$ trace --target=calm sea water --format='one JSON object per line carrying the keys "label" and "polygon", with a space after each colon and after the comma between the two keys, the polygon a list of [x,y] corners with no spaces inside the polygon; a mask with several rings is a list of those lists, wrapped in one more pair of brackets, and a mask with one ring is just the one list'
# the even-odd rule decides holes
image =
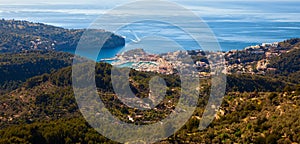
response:
{"label": "calm sea water", "polygon": [[[186,1],[185,6],[190,9],[203,18],[215,34],[223,51],[227,51],[235,49],[243,49],[248,46],[269,42],[275,42],[293,38],[300,37],[300,11],[297,7],[300,3],[295,1],[287,2],[276,2],[272,3],[266,2],[239,2],[229,2],[217,4],[208,3],[201,5],[197,5],[193,4],[193,1]],[[113,8],[113,6],[93,5],[65,5],[0,5],[0,18],[10,19],[25,20],[44,23],[71,29],[86,28],[98,17],[102,15],[106,10]],[[156,30],[143,27],[134,30],[134,34],[131,36],[127,36],[126,41],[128,45],[136,35],[140,38],[159,31],[165,37],[175,38],[178,41],[184,46],[184,49],[201,49],[196,43],[172,30],[174,27],[170,26],[166,26]],[[112,57],[124,48],[117,48],[112,50],[106,49],[101,51],[101,54],[98,59]],[[117,34],[125,35],[124,31]],[[148,25],[156,25],[150,23]]]}

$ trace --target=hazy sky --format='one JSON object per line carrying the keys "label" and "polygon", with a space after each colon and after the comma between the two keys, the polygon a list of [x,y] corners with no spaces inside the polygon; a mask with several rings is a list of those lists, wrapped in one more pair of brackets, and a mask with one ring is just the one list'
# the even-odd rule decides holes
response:
{"label": "hazy sky", "polygon": [[[0,0],[0,4],[2,5],[13,4],[50,4],[79,4],[98,3],[102,3],[106,4],[107,3],[111,3],[115,4],[117,3],[121,4],[121,3],[134,1],[136,0]],[[241,1],[245,1],[243,0],[183,0],[185,1],[179,0],[170,0],[172,1],[181,2],[179,3],[192,2],[220,2],[220,1],[224,2],[229,1],[227,2]],[[295,2],[300,0],[273,0],[270,2]],[[258,2],[258,4],[263,1],[266,2],[270,0],[252,0],[252,2]]]}
{"label": "hazy sky", "polygon": [[[84,1],[82,0],[37,0],[39,1],[35,0],[0,0],[1,4],[33,4],[48,3],[56,4],[57,3],[81,3]],[[93,3],[91,2],[95,2],[98,0],[85,0],[84,2]]]}
{"label": "hazy sky", "polygon": [[[234,17],[239,17],[238,21],[271,21],[294,22],[300,22],[300,11],[299,7],[300,3],[300,0],[254,0],[250,1],[240,0],[168,0],[175,2],[182,5],[202,17],[208,17],[215,18],[213,17],[231,18],[225,20],[235,21]],[[0,17],[8,19],[14,18],[17,19],[23,19],[31,21],[39,21],[46,22],[43,20],[37,18],[29,15],[24,15],[27,13],[44,14],[53,12],[63,14],[81,14],[86,16],[103,14],[106,10],[112,9],[125,3],[129,3],[137,0],[0,0]],[[40,5],[39,6],[27,7],[23,5]],[[65,4],[61,6],[56,6],[56,4]],[[211,18],[206,20],[212,20]],[[48,5],[51,4],[52,6]]]}

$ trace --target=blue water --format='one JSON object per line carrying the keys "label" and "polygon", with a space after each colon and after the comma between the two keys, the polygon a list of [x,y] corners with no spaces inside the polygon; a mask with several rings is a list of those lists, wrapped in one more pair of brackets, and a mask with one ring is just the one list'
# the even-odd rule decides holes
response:
{"label": "blue water", "polygon": [[[274,42],[281,41],[292,38],[300,37],[300,9],[297,7],[300,5],[300,1],[277,1],[273,2],[263,1],[255,2],[233,1],[210,2],[206,1],[203,3],[188,0],[183,2],[178,2],[198,15],[207,23],[214,33],[220,44],[222,50],[227,51],[235,49],[243,49],[248,46],[269,42]],[[0,6],[0,18],[11,19],[25,20],[44,23],[71,29],[86,28],[99,16],[109,9],[113,8],[116,4],[100,4],[96,5],[88,4],[82,4],[78,5],[74,4],[31,5],[11,5],[2,3]],[[172,25],[158,30],[146,28],[135,29],[135,33],[140,37],[159,31],[163,33],[163,36],[170,37],[183,44],[185,49],[201,49],[196,43],[174,31]],[[117,48],[115,49],[105,49],[101,50],[98,60],[112,57],[124,48]],[[128,36],[126,39],[127,44],[131,42],[129,38],[135,38]],[[125,35],[121,32],[116,34]],[[121,3],[115,2],[117,4]]]}
{"label": "blue water", "polygon": [[121,68],[126,67],[133,67],[131,66],[135,63],[131,62],[127,62],[129,63],[124,63],[124,64],[117,66]]}

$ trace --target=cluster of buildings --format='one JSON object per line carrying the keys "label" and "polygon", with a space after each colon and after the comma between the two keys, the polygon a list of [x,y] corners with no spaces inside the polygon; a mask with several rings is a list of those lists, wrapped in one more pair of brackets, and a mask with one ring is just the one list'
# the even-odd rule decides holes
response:
{"label": "cluster of buildings", "polygon": [[[278,42],[273,42],[275,43],[264,43],[260,45],[251,46],[247,47],[243,50],[237,51],[239,50],[233,50],[226,53],[225,56],[229,59],[237,61],[234,63],[228,63],[227,61],[227,68],[229,72],[239,73],[260,74],[264,74],[268,71],[276,71],[276,69],[274,68],[269,67],[270,62],[270,58],[279,56],[285,53],[287,53],[292,49],[288,48],[284,48],[280,47]],[[248,57],[249,61],[243,61],[240,59],[245,59],[245,57]],[[240,53],[244,53],[244,55],[242,54]]]}
{"label": "cluster of buildings", "polygon": [[[174,74],[174,64],[166,60],[159,55],[154,54],[150,54],[146,53],[143,49],[135,49],[123,53],[116,56],[116,58],[114,58],[115,62],[112,62],[112,65],[117,66],[123,67],[124,66],[129,66],[134,69],[138,71],[151,72],[155,72],[165,74]],[[126,65],[129,63],[130,63],[130,65]]]}
{"label": "cluster of buildings", "polygon": [[189,52],[187,51],[180,51],[170,52],[163,54],[150,54],[146,53],[143,49],[134,49],[120,54],[113,58],[114,62],[111,63],[112,65],[122,67],[130,67],[138,71],[150,72],[154,72],[162,74],[170,75],[171,74],[176,74],[180,72],[184,74],[193,74],[191,75],[197,74],[201,76],[202,77],[209,77],[211,72],[196,71],[200,68],[204,68],[209,69],[209,64],[205,62],[199,61],[194,62]]}
{"label": "cluster of buildings", "polygon": [[[212,67],[216,67],[222,65],[226,65],[226,70],[224,70],[224,73],[242,73],[259,74],[263,74],[267,71],[275,71],[276,69],[268,67],[270,58],[289,52],[289,49],[283,48],[280,47],[278,42],[273,43],[264,43],[260,45],[246,47],[244,50],[234,50],[227,52],[206,52],[209,54],[204,54],[204,52],[200,50],[188,51],[180,51],[170,52],[163,54],[149,54],[142,49],[136,49],[125,52],[116,56],[112,65],[117,66],[121,66],[125,65],[130,67],[138,71],[151,72],[155,72],[168,75],[177,73],[191,68],[191,67],[196,69],[199,76],[202,77],[208,77],[214,74],[208,70]],[[208,61],[203,61],[196,58],[198,57],[206,57],[207,59],[211,59],[211,57],[216,57],[225,58],[234,61],[232,64],[227,61],[218,61],[218,58],[214,58],[214,60],[213,64],[209,64]],[[242,61],[243,56],[249,57],[250,61]],[[195,58],[197,59],[192,60],[191,57]]]}
{"label": "cluster of buildings", "polygon": [[31,41],[30,42],[30,48],[35,50],[38,49],[53,50],[55,49],[55,45],[56,41],[52,42],[46,41],[44,41],[39,38],[36,39]]}

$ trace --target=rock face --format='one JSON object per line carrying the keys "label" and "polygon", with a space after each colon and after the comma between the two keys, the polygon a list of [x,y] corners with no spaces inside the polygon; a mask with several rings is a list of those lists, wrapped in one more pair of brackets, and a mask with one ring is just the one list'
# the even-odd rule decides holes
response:
{"label": "rock face", "polygon": [[[48,50],[67,51],[71,52],[75,50],[80,39],[85,30],[81,29],[66,29],[58,27],[43,24],[39,23],[33,23],[25,21],[6,20],[2,19],[0,22],[0,52],[17,52],[25,50]],[[103,30],[94,30],[99,36],[110,33],[111,37],[105,42],[104,48],[113,48],[120,47],[125,45],[125,41],[123,37],[114,34]]]}

